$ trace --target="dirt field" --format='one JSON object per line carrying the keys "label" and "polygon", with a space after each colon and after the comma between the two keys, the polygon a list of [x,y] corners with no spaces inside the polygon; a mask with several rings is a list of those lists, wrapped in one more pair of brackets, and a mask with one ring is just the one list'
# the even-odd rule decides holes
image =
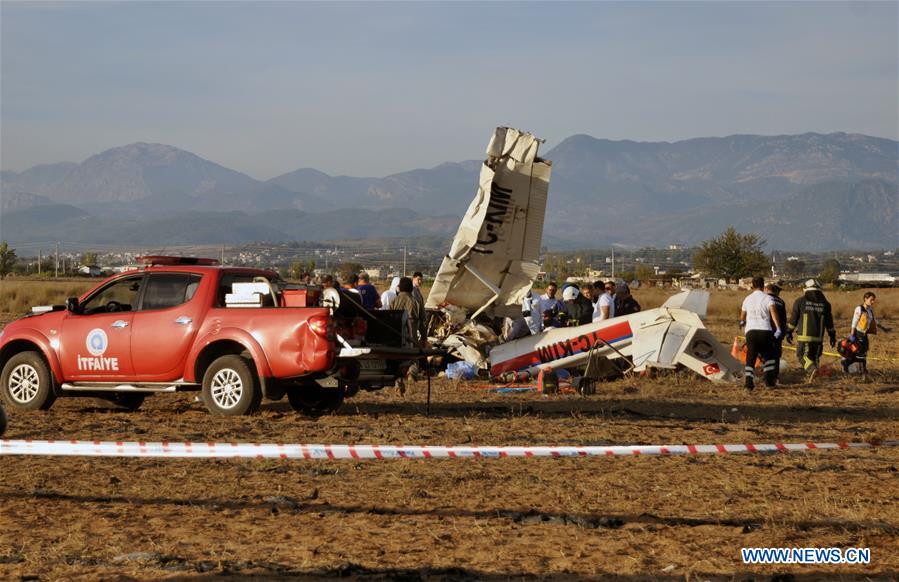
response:
{"label": "dirt field", "polygon": [[[0,579],[83,580],[206,579],[224,575],[233,580],[332,577],[399,579],[590,579],[619,576],[629,579],[899,579],[899,448],[870,450],[761,455],[648,458],[346,461],[177,461],[0,457]],[[136,413],[123,412],[98,400],[63,399],[44,413],[11,412],[7,438],[58,439],[244,441],[341,443],[526,445],[794,442],[899,438],[899,363],[873,361],[871,382],[835,375],[806,386],[789,351],[791,370],[782,378],[784,386],[748,394],[736,386],[716,386],[688,375],[610,382],[592,397],[490,394],[480,385],[434,381],[431,414],[426,416],[424,381],[402,398],[388,391],[351,398],[339,413],[312,420],[296,416],[285,402],[266,403],[261,413],[249,418],[212,418],[191,394],[154,396]],[[870,547],[871,565],[747,566],[741,562],[740,547]],[[874,339],[873,357],[899,357],[899,322],[891,320],[896,332]],[[720,339],[733,341],[733,318],[712,319],[709,326]]]}

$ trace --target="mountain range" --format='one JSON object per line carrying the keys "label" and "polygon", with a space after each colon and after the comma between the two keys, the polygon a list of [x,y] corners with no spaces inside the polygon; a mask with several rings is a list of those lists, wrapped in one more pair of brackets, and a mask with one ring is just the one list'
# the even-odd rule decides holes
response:
{"label": "mountain range", "polygon": [[[612,244],[640,245],[695,244],[735,225],[740,231],[761,233],[771,248],[797,250],[857,248],[890,248],[899,245],[899,142],[860,134],[807,134],[776,136],[738,135],[665,142],[614,141],[575,134],[541,155],[554,162],[544,240],[550,247],[594,247]],[[5,171],[0,174],[0,237],[15,243],[57,240],[124,245],[238,243],[254,241],[315,240],[379,237],[451,236],[475,192],[481,161],[450,162],[379,178],[332,176],[311,168],[301,168],[264,182],[169,145],[136,143],[101,152],[78,164],[67,162],[35,166],[19,173]]]}

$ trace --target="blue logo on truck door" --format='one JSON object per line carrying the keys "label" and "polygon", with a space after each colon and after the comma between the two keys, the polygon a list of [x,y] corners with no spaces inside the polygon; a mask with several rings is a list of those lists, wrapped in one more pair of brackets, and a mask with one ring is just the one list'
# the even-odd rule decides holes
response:
{"label": "blue logo on truck door", "polygon": [[85,343],[87,350],[93,357],[77,355],[77,366],[80,371],[118,371],[118,358],[112,357],[102,357],[109,345],[109,340],[105,331],[99,328],[95,328],[88,333]]}
{"label": "blue logo on truck door", "polygon": [[96,328],[89,332],[86,342],[86,346],[91,355],[96,356],[102,356],[105,352],[108,346],[108,338],[104,330]]}

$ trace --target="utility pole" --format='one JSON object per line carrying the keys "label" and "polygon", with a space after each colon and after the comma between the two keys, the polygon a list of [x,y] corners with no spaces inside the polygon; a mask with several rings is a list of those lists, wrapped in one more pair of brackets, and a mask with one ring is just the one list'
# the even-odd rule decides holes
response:
{"label": "utility pole", "polygon": [[612,278],[614,281],[615,277],[615,257],[614,246],[612,247],[611,256],[611,262]]}
{"label": "utility pole", "polygon": [[225,249],[224,245],[221,245],[221,257],[220,264],[224,265],[224,249]]}
{"label": "utility pole", "polygon": [[56,245],[55,256],[55,278],[58,278],[59,266],[59,244],[57,241]]}
{"label": "utility pole", "polygon": [[39,249],[38,263],[38,267],[37,272],[40,277],[41,271],[42,255],[42,251],[43,250]]}
{"label": "utility pole", "polygon": [[406,258],[407,248],[405,245],[403,248],[403,265],[402,276],[406,277]]}

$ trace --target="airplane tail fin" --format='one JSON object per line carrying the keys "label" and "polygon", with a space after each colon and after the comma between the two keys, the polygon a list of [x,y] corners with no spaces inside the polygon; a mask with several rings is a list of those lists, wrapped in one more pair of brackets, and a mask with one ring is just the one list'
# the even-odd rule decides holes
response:
{"label": "airplane tail fin", "polygon": [[661,306],[667,308],[688,310],[697,314],[702,319],[706,319],[707,311],[710,295],[708,291],[700,290],[686,290],[671,297]]}

